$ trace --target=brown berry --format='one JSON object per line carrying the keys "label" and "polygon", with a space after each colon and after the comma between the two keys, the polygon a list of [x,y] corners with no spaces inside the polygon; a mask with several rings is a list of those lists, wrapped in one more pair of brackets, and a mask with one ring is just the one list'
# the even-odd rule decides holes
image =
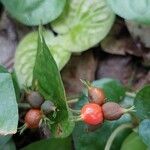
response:
{"label": "brown berry", "polygon": [[114,102],[108,102],[102,105],[102,109],[104,117],[104,119],[109,120],[116,120],[120,118],[123,114],[129,112],[134,111],[134,106],[128,109],[126,109],[122,107],[118,104]]}
{"label": "brown berry", "polygon": [[88,93],[89,101],[93,103],[95,103],[101,105],[105,102],[105,94],[103,90],[99,88],[95,87],[92,87],[92,86],[88,88]]}
{"label": "brown berry", "polygon": [[44,102],[44,98],[37,92],[34,91],[27,94],[27,100],[31,106],[31,107],[36,108],[40,108],[43,102]]}
{"label": "brown berry", "polygon": [[41,120],[43,115],[41,111],[42,110],[36,109],[31,109],[26,113],[25,118],[25,123],[28,129],[29,128],[38,128],[39,126],[40,120]]}

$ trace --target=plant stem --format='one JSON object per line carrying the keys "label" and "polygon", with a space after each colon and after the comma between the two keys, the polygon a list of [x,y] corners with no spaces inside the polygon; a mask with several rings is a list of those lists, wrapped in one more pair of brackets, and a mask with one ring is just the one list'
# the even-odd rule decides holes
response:
{"label": "plant stem", "polygon": [[77,98],[73,98],[75,99],[68,100],[67,103],[69,104],[73,104],[79,101],[79,99]]}
{"label": "plant stem", "polygon": [[28,109],[32,107],[27,103],[18,103],[18,106],[19,108]]}
{"label": "plant stem", "polygon": [[89,89],[91,87],[91,83],[88,81],[80,79],[81,82]]}
{"label": "plant stem", "polygon": [[70,108],[70,111],[73,113],[80,114],[80,110],[74,110]]}
{"label": "plant stem", "polygon": [[114,140],[118,133],[119,133],[123,130],[127,128],[132,128],[133,127],[132,124],[123,124],[121,125],[114,130],[109,138],[107,142],[104,150],[110,150],[112,144]]}
{"label": "plant stem", "polygon": [[137,93],[131,92],[126,92],[126,94],[125,92],[126,96],[128,96],[132,98],[135,98],[136,94]]}

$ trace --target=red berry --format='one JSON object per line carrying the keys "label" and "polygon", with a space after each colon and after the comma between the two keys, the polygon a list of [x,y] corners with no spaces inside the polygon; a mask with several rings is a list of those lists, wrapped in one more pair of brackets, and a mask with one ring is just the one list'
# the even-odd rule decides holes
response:
{"label": "red berry", "polygon": [[108,120],[116,120],[120,118],[123,114],[129,112],[134,111],[134,106],[128,109],[126,109],[122,107],[118,104],[114,102],[108,102],[104,104],[103,103],[102,108],[103,114],[105,119]]}
{"label": "red berry", "polygon": [[93,103],[95,103],[101,105],[105,102],[105,94],[103,90],[99,88],[95,87],[92,87],[92,86],[88,88],[88,93],[89,101]]}
{"label": "red berry", "polygon": [[26,113],[25,118],[25,123],[28,129],[29,128],[38,128],[39,126],[40,120],[42,119],[42,115],[43,115],[41,111],[38,109],[31,109]]}
{"label": "red berry", "polygon": [[103,115],[101,107],[97,104],[93,103],[87,103],[89,104],[85,104],[81,110],[81,119],[86,123],[91,125],[95,125],[99,124],[103,122]]}

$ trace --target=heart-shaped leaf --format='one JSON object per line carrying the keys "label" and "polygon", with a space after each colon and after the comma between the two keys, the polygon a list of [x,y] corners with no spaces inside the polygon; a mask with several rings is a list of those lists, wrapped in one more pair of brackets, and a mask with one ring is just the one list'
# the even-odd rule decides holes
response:
{"label": "heart-shaped leaf", "polygon": [[69,51],[78,52],[84,51],[96,45],[97,44],[106,36],[110,29],[114,21],[115,16],[114,14],[107,4],[106,0],[69,0],[64,11],[60,17],[55,21],[52,23],[52,27],[58,34],[62,35],[58,37],[64,42],[62,43]]}
{"label": "heart-shaped leaf", "polygon": [[13,17],[22,23],[26,24],[27,25],[34,25],[45,24],[55,19],[60,15],[64,8],[66,1],[67,0],[22,0],[24,1],[16,0],[1,0],[6,9],[11,15]]}
{"label": "heart-shaped leaf", "polygon": [[109,5],[110,5],[114,12],[120,16],[124,18],[129,20],[133,20],[138,22],[141,23],[150,24],[150,0],[139,0],[141,1],[133,0],[107,0]]}
{"label": "heart-shaped leaf", "polygon": [[18,107],[16,101],[15,90],[14,90],[12,78],[10,74],[8,73],[0,73],[0,134],[3,135],[12,134],[16,133],[17,129],[18,121]]}

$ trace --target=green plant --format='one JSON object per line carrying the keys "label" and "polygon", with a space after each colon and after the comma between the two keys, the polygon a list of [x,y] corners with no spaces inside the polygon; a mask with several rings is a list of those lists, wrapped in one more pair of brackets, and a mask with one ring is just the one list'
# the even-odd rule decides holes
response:
{"label": "green plant", "polygon": [[[73,132],[73,139],[76,149],[81,149],[85,148],[86,150],[95,149],[99,149],[99,147],[106,150],[115,149],[125,149],[124,143],[121,147],[121,145],[125,140],[126,146],[131,144],[126,138],[133,130],[137,132],[137,136],[143,141],[142,147],[149,147],[149,117],[150,107],[149,98],[150,86],[148,85],[142,88],[139,92],[135,93],[131,93],[126,91],[125,87],[118,81],[113,79],[105,78],[91,83],[92,87],[103,90],[105,94],[106,102],[101,106],[97,104],[93,103],[89,103],[88,90],[90,89],[86,88],[83,92],[83,95],[79,98],[75,108],[69,108],[69,102],[66,97],[64,88],[61,79],[60,74],[55,61],[50,52],[45,42],[41,29],[40,28],[38,38],[38,46],[33,72],[33,77],[32,86],[24,88],[24,92],[28,92],[28,88],[34,91],[38,91],[43,97],[45,101],[44,102],[39,109],[34,109],[28,104],[23,103],[19,100],[18,103],[19,109],[29,109],[26,115],[25,120],[25,126],[24,125],[21,131],[24,131],[25,127],[31,128],[36,128],[43,125],[47,126],[49,131],[51,131],[53,136],[59,139],[54,139],[54,141],[57,141],[64,145],[67,144],[58,138],[60,137],[65,139],[67,137]],[[15,96],[15,90],[12,90],[13,84],[11,74],[7,72],[7,70],[1,67],[1,83],[3,91],[2,105],[1,113],[7,111],[10,106],[13,113],[17,114],[15,119],[9,114],[0,117],[4,121],[0,125],[1,130],[0,131],[3,136],[9,134],[15,134],[17,130],[18,119],[18,110],[15,97],[12,97],[12,103],[8,102],[7,104],[7,108],[3,107],[6,104],[8,96],[8,90],[11,90]],[[121,115],[119,113],[119,117],[112,118],[116,120],[112,121],[108,121],[105,119],[110,119],[105,116],[105,112],[115,111],[115,116],[117,111],[117,115],[121,108]],[[127,110],[126,108],[135,104],[135,112],[125,111],[129,114],[123,114],[122,111]],[[55,142],[52,144],[53,139],[47,141],[45,140],[41,141],[41,149],[43,148],[46,141],[47,145],[50,141],[50,147],[53,147]],[[56,108],[49,113],[44,113],[43,108],[44,104],[48,109],[52,106]],[[87,124],[91,125],[98,128],[92,132],[87,131]],[[8,145],[11,137],[7,137],[9,138],[4,139],[3,146],[7,143]],[[29,145],[25,149],[35,148],[36,143]],[[130,103],[125,102],[127,97],[130,97]],[[32,115],[27,115],[31,112],[35,112],[33,118]],[[104,110],[104,106],[110,104],[109,107],[105,107],[108,111]],[[29,124],[29,118],[31,119],[33,124]],[[8,81],[11,86],[7,87]],[[75,122],[77,122],[75,127],[74,129]],[[95,142],[98,144],[91,144]],[[16,88],[15,83],[14,87]],[[79,121],[83,120],[83,122]],[[85,138],[87,139],[85,142]],[[5,104],[3,102],[4,100]]]}
{"label": "green plant", "polygon": [[[146,24],[150,24],[150,8],[149,10],[150,4],[150,0],[144,0],[137,2],[137,0],[131,0],[133,1],[128,0],[124,1],[125,0],[107,0],[109,5],[110,5],[114,12],[120,16],[128,20],[132,20],[140,23]],[[122,7],[123,6],[125,7]]]}
{"label": "green plant", "polygon": [[[21,88],[25,86],[31,86],[32,84],[33,75],[33,71],[36,59],[37,47],[38,32],[31,32],[25,36],[19,44],[16,51],[15,58],[15,66],[14,64],[16,74]],[[71,53],[67,51],[66,50],[66,49],[61,46],[61,41],[59,42],[58,40],[51,31],[47,30],[44,30],[43,33],[44,38],[46,42],[46,43],[50,49],[49,49],[51,52],[56,62],[58,69],[61,70],[69,60],[71,55]],[[31,61],[28,61],[29,60]]]}
{"label": "green plant", "polygon": [[[51,149],[70,150],[73,148],[76,150],[97,150],[101,149],[108,150],[128,150],[133,149],[148,150],[150,147],[150,85],[146,85],[138,91],[131,91],[117,80],[109,78],[104,78],[92,82],[80,80],[86,85],[80,96],[73,100],[67,97],[61,77],[60,72],[69,60],[72,53],[80,53],[100,43],[102,39],[106,36],[112,26],[115,19],[115,15],[108,5],[109,4],[116,13],[126,19],[130,19],[142,23],[149,24],[149,9],[149,0],[144,0],[137,3],[136,1],[108,0],[108,4],[105,0],[52,0],[39,1],[32,0],[30,1],[26,0],[22,1],[14,0],[10,1],[6,0],[0,0],[12,17],[27,25],[35,25],[51,23],[43,28],[39,27],[39,32],[35,31],[27,34],[19,44],[16,51],[14,70],[11,74],[2,66],[0,66],[0,150],[8,149],[9,150],[15,150],[14,138],[23,136],[27,133],[35,133],[39,131],[42,134],[48,133],[51,138],[38,141],[26,146],[22,150],[35,150]],[[24,131],[27,127],[31,130]],[[51,24],[52,30],[48,29]],[[122,5],[127,6],[122,9]],[[16,133],[20,131],[21,135]]]}
{"label": "green plant", "polygon": [[26,24],[27,25],[34,25],[45,24],[57,18],[61,13],[62,12],[66,2],[66,0],[60,0],[62,1],[56,0],[47,0],[43,1],[39,0],[30,0],[32,1],[24,0],[25,1],[14,0],[8,1],[10,0],[1,0],[2,4],[4,5],[6,9],[11,15],[13,17],[22,23]]}

